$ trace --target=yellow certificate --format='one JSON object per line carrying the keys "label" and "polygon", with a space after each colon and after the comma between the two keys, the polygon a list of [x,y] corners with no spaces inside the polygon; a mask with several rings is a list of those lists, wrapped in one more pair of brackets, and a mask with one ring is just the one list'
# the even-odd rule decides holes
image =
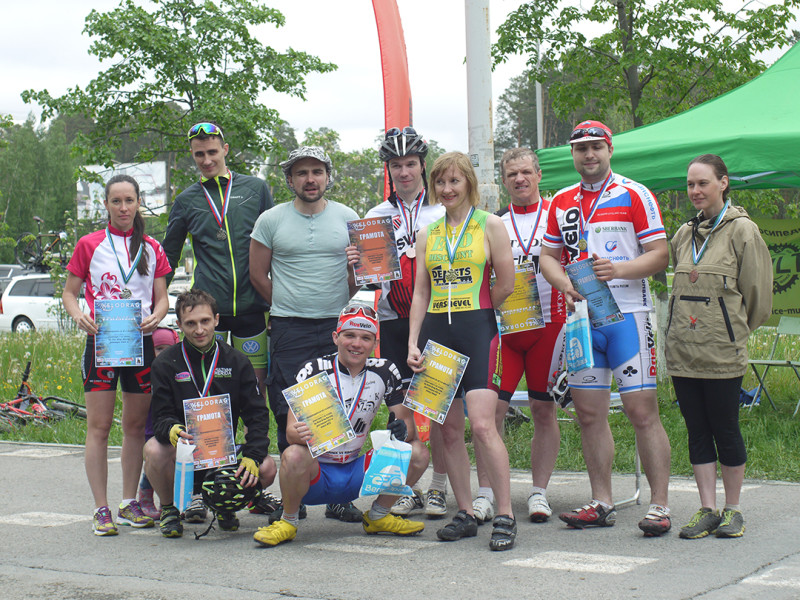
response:
{"label": "yellow certificate", "polygon": [[445,419],[460,383],[462,377],[470,358],[429,339],[423,352],[423,366],[425,370],[414,375],[403,403],[408,408],[441,424]]}
{"label": "yellow certificate", "polygon": [[515,273],[515,282],[513,292],[499,308],[500,316],[499,328],[501,335],[511,333],[542,328],[545,324],[543,316],[536,275],[529,263],[517,265]]}
{"label": "yellow certificate", "polygon": [[316,457],[357,438],[327,373],[323,372],[282,391],[290,408],[298,421],[307,424],[311,430],[312,437],[308,444],[312,457]]}

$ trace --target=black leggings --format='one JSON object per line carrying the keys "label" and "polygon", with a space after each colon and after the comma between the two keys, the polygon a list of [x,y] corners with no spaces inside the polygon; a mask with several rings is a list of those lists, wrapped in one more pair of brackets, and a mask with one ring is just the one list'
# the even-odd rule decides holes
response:
{"label": "black leggings", "polygon": [[743,376],[727,379],[708,379],[677,377],[672,378],[674,388],[681,412],[685,420],[688,432],[688,443],[690,460],[693,465],[714,463],[718,460],[723,465],[733,467],[743,465],[746,461],[747,455],[739,424],[739,398]]}

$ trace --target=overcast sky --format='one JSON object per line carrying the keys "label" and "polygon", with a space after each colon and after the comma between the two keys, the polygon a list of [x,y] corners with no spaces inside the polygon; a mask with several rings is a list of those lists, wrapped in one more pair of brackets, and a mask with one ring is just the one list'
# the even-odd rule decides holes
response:
{"label": "overcast sky", "polygon": [[[278,110],[297,132],[298,141],[306,128],[328,127],[339,132],[345,151],[371,147],[384,124],[383,91],[378,40],[371,0],[264,0],[267,5],[277,8],[286,16],[286,25],[279,29],[264,26],[257,36],[265,43],[281,51],[290,46],[339,65],[337,72],[311,75],[307,78],[307,101],[268,92],[261,101]],[[69,86],[84,86],[99,72],[101,65],[87,51],[91,40],[82,33],[85,17],[92,8],[107,12],[118,5],[118,0],[32,0],[4,3],[3,15],[6,26],[0,39],[0,70],[4,79],[0,91],[0,114],[11,114],[16,121],[23,121],[32,110],[38,117],[39,109],[23,103],[19,94],[26,89],[48,89],[53,96],[63,94]],[[427,139],[434,139],[447,150],[467,150],[467,120],[464,0],[398,0],[407,48],[415,126]],[[526,58],[516,56],[493,72],[494,107],[511,78],[523,72]],[[490,27],[493,32],[522,0],[491,0]],[[762,58],[770,65],[784,52],[780,50]],[[740,6],[742,0],[723,0],[723,4]]]}
{"label": "overcast sky", "polygon": [[[263,42],[281,51],[290,46],[339,65],[337,72],[311,75],[307,78],[307,102],[274,92],[262,98],[296,129],[299,141],[305,128],[329,127],[340,133],[344,150],[370,148],[383,125],[383,91],[378,40],[371,0],[266,0],[266,4],[282,11],[287,20],[284,28],[265,27],[258,35]],[[26,89],[48,89],[53,96],[63,94],[69,86],[84,86],[99,72],[101,65],[87,51],[91,40],[82,32],[85,17],[92,8],[106,12],[119,4],[117,0],[32,0],[4,5],[5,34],[0,37],[0,67],[5,82],[0,88],[0,114],[11,114],[16,121],[24,121],[32,109],[38,117],[39,109],[21,102],[20,93]],[[467,135],[464,0],[398,0],[408,54],[415,127],[427,138],[434,139],[447,150],[467,150]],[[495,101],[508,85],[508,80],[525,69],[523,57],[496,70],[492,82]],[[520,0],[491,0],[491,28],[493,32],[511,10],[520,4]]]}

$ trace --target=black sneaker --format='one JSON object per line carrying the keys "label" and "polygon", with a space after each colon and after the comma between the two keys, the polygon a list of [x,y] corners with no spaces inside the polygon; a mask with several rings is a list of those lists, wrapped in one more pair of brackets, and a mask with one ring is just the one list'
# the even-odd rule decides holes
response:
{"label": "black sneaker", "polygon": [[237,531],[239,528],[240,523],[238,518],[236,517],[235,513],[219,513],[217,516],[221,530],[230,532]]}
{"label": "black sneaker", "polygon": [[325,517],[337,519],[344,522],[349,522],[353,523],[362,521],[362,512],[351,502],[344,504],[326,504]]}
{"label": "black sneaker", "polygon": [[180,511],[173,505],[162,506],[159,522],[160,520],[159,527],[162,536],[169,538],[175,538],[182,537],[183,531],[183,526],[181,522],[181,518]]}
{"label": "black sneaker", "polygon": [[282,507],[281,500],[277,498],[271,493],[266,491],[262,491],[258,498],[254,499],[248,506],[249,512],[252,514],[271,514]]}
{"label": "black sneaker", "polygon": [[[268,515],[268,522],[271,524],[281,519],[283,515],[283,508],[282,506],[276,510]],[[300,504],[298,517],[301,519],[305,519],[307,516],[307,508],[305,504]]]}
{"label": "black sneaker", "polygon": [[516,520],[508,515],[497,515],[493,521],[493,528],[490,541],[490,549],[494,551],[502,551],[511,549],[514,546],[517,533],[517,527]]}
{"label": "black sneaker", "polygon": [[474,516],[470,515],[464,510],[460,510],[456,515],[451,522],[441,529],[437,530],[437,537],[443,541],[454,541],[466,537],[475,537],[477,534],[478,525]]}

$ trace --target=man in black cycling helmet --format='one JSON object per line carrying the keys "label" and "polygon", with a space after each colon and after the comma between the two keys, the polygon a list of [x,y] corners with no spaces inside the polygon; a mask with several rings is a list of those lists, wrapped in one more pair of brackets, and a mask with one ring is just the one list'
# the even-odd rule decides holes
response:
{"label": "man in black cycling helmet", "polygon": [[[426,158],[429,145],[413,127],[395,128],[387,130],[379,149],[379,156],[385,162],[390,184],[390,198],[368,211],[364,218],[392,217],[402,275],[401,279],[383,283],[378,308],[381,331],[380,348],[381,356],[393,362],[401,371],[403,390],[407,389],[413,374],[406,363],[407,353],[409,313],[416,270],[415,244],[417,232],[445,214],[441,205],[430,206],[427,199]],[[432,446],[434,471],[428,491],[424,498],[420,487],[416,486],[414,496],[400,498],[391,510],[393,514],[405,516],[424,507],[428,517],[437,518],[446,515],[446,491],[447,477],[443,457],[434,439]]]}

